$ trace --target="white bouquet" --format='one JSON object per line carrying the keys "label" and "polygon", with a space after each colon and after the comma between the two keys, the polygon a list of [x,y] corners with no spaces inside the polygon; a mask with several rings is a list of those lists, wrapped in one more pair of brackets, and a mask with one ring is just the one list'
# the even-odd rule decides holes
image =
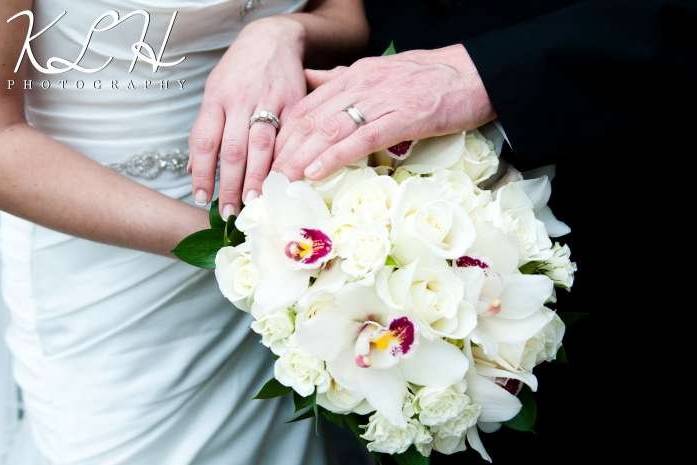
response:
{"label": "white bouquet", "polygon": [[425,463],[432,450],[449,455],[470,447],[490,461],[479,432],[493,432],[505,423],[517,429],[529,429],[532,418],[517,395],[538,389],[533,367],[556,357],[566,326],[549,306],[555,302],[555,285],[568,290],[572,286],[575,268],[568,248],[549,239],[570,232],[567,226],[556,220],[547,205],[551,191],[549,178],[526,179],[514,169],[503,170],[493,143],[476,131],[402,144],[373,157],[375,163],[345,168],[322,182],[290,182],[282,175],[272,172],[263,185],[262,194],[245,207],[237,219],[224,224],[212,209],[211,229],[187,238],[174,252],[183,259],[198,266],[213,267],[222,293],[239,309],[253,315],[251,329],[261,335],[261,343],[276,355],[274,378],[261,389],[258,399],[293,394],[297,410],[294,419],[322,416],[352,429],[374,454],[391,454],[400,463]]}

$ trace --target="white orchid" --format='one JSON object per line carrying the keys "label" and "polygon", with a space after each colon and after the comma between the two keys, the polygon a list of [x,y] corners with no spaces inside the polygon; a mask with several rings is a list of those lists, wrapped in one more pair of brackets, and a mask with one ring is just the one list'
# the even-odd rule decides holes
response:
{"label": "white orchid", "polygon": [[290,182],[281,174],[271,173],[263,184],[262,196],[254,200],[250,206],[244,209],[237,221],[236,225],[246,236],[252,260],[258,270],[263,270],[256,287],[252,312],[257,315],[293,305],[309,286],[310,279],[322,265],[332,258],[334,251],[333,243],[328,231],[330,217],[329,211],[321,197],[307,182]]}
{"label": "white orchid", "polygon": [[408,382],[423,386],[448,386],[462,379],[468,367],[467,358],[455,347],[440,339],[430,340],[420,337],[419,329],[413,318],[396,312],[379,299],[372,287],[349,284],[336,294],[334,307],[298,324],[295,336],[297,344],[308,352],[326,360],[329,372],[341,385],[366,398],[377,411],[395,425],[402,425],[406,422],[402,410]]}
{"label": "white orchid", "polygon": [[477,309],[477,324],[472,333],[472,341],[481,346],[486,354],[491,357],[496,355],[499,344],[514,344],[526,341],[537,333],[553,318],[542,309],[553,293],[553,282],[545,275],[526,275],[518,272],[516,247],[505,235],[489,225],[479,223],[478,228],[480,232],[475,243],[468,253],[455,261],[454,265],[463,280],[470,284],[466,300]]}
{"label": "white orchid", "polygon": [[363,397],[344,387],[333,378],[326,392],[318,393],[317,398],[317,404],[322,407],[334,413],[343,414],[355,413],[361,415],[369,414],[375,410]]}
{"label": "white orchid", "polygon": [[499,163],[498,151],[495,144],[484,136],[480,131],[475,130],[420,141],[412,146],[409,156],[401,163],[399,169],[415,174],[432,174],[439,170],[449,170],[465,174],[476,184],[480,184],[493,176],[497,171]]}

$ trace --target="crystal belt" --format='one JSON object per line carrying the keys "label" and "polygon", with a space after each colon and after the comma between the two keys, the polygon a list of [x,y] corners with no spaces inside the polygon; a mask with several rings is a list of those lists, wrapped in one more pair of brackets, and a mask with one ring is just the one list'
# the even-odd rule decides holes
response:
{"label": "crystal belt", "polygon": [[132,177],[141,178],[148,180],[154,180],[164,173],[169,172],[179,176],[183,176],[187,175],[186,169],[189,156],[188,152],[177,149],[170,151],[150,151],[137,154],[122,162],[109,164],[106,166],[118,172]]}

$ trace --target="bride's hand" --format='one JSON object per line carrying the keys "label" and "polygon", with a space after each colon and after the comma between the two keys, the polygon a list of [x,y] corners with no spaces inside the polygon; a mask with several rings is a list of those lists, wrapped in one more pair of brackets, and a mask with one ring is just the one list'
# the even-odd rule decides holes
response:
{"label": "bride's hand", "polygon": [[255,21],[244,28],[208,78],[201,108],[190,137],[190,167],[193,177],[193,191],[197,204],[204,205],[210,202],[214,190],[216,166],[220,157],[220,211],[224,219],[239,212],[243,198],[248,201],[259,193],[272,162],[276,135],[276,130],[271,124],[259,123],[249,126],[250,117],[259,111],[266,110],[283,119],[285,110],[306,96],[306,87],[302,61],[305,47],[305,31],[302,24],[288,17],[276,16]]}

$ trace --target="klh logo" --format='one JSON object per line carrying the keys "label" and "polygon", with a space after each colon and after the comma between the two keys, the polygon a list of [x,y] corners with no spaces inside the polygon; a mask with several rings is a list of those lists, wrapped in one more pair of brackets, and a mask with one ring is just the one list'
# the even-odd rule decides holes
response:
{"label": "klh logo", "polygon": [[27,17],[29,21],[26,37],[14,70],[17,74],[25,55],[37,71],[48,75],[60,74],[73,70],[89,74],[96,73],[106,68],[113,61],[114,57],[109,57],[103,65],[97,68],[87,68],[79,65],[89,48],[90,43],[94,34],[110,30],[133,18],[141,17],[143,21],[143,26],[139,40],[130,46],[134,56],[128,72],[131,73],[139,59],[151,65],[154,73],[161,67],[173,67],[183,62],[186,58],[185,56],[174,62],[166,62],[162,61],[178,12],[174,11],[157,55],[151,46],[144,41],[150,25],[150,14],[143,10],[135,10],[121,17],[117,11],[110,10],[98,17],[91,26],[85,38],[78,56],[72,61],[58,57],[50,57],[43,66],[38,62],[32,50],[32,41],[40,37],[57,24],[61,19],[67,15],[67,11],[63,11],[60,15],[49,24],[38,32],[34,33],[35,20],[33,12],[29,10],[24,10],[6,20],[9,23],[23,16]]}

